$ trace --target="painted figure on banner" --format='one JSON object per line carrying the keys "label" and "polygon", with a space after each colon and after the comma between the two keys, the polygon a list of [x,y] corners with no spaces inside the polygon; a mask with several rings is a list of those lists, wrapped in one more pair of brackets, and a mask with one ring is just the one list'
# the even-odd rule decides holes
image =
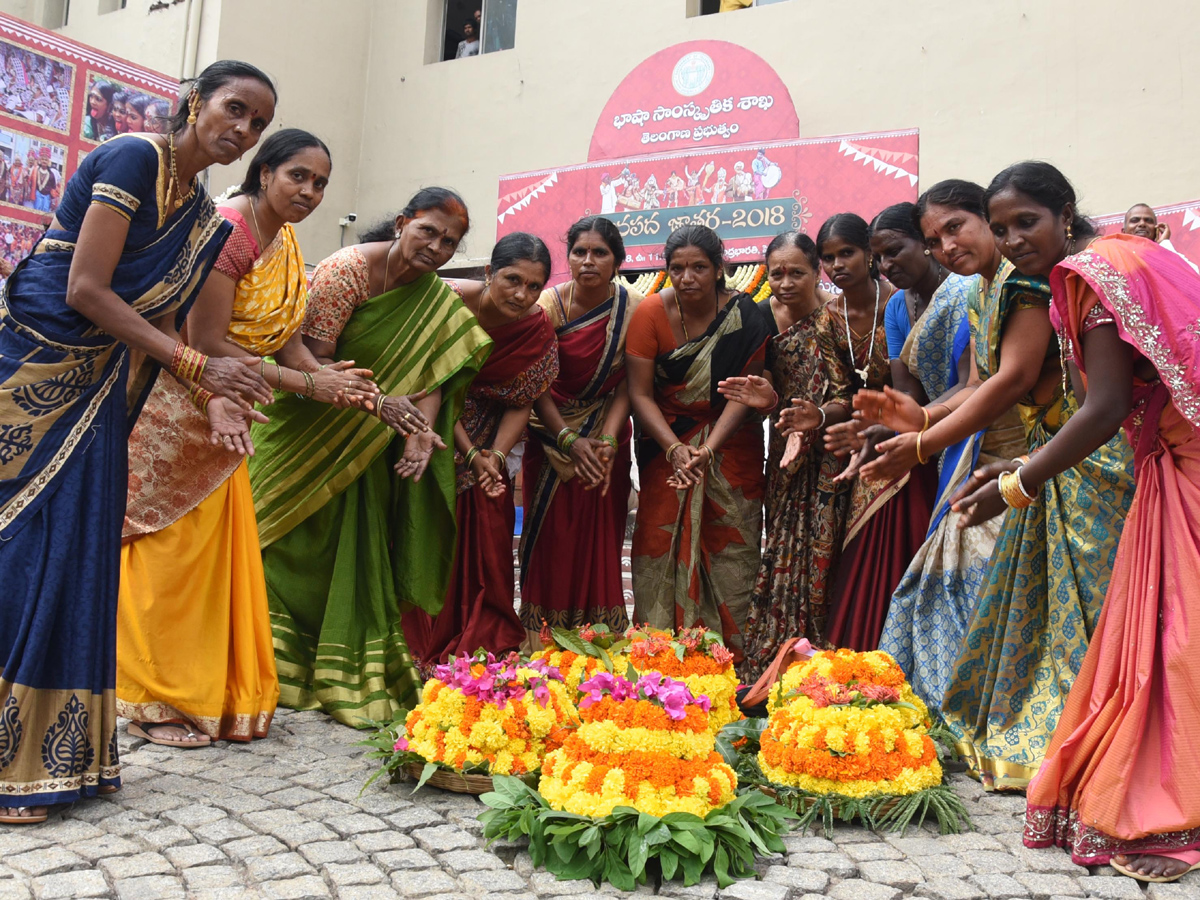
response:
{"label": "painted figure on banner", "polygon": [[680,194],[686,189],[686,183],[678,174],[674,169],[664,184],[666,192],[667,201],[666,205],[668,208],[680,206]]}
{"label": "painted figure on banner", "polygon": [[713,189],[712,203],[716,204],[722,204],[727,202],[727,194],[728,186],[726,169],[723,167],[717,171],[717,180]]}
{"label": "painted figure on banner", "polygon": [[730,202],[741,202],[750,198],[753,193],[753,187],[751,175],[745,171],[745,162],[739,161],[734,164],[734,175],[730,184],[729,197]]}
{"label": "painted figure on banner", "polygon": [[620,181],[614,182],[608,173],[604,173],[601,178],[600,190],[601,196],[601,214],[605,215],[614,213],[616,209],[618,185],[623,184]]}
{"label": "painted figure on banner", "polygon": [[651,174],[642,190],[642,197],[645,209],[653,209],[660,208],[662,196],[665,192],[659,189],[655,175]]}
{"label": "painted figure on banner", "polygon": [[752,164],[752,171],[753,195],[755,200],[767,199],[770,195],[770,188],[779,182],[781,175],[780,167],[768,158],[765,150],[760,148]]}

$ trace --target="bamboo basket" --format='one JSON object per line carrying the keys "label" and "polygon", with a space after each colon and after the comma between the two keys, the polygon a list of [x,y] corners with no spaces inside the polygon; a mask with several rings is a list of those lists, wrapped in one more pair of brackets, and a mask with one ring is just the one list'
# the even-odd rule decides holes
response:
{"label": "bamboo basket", "polygon": [[[425,784],[444,790],[462,794],[478,795],[493,791],[493,781],[491,776],[465,773],[458,773],[440,766]],[[419,763],[409,763],[402,768],[415,780],[420,779],[424,766]]]}

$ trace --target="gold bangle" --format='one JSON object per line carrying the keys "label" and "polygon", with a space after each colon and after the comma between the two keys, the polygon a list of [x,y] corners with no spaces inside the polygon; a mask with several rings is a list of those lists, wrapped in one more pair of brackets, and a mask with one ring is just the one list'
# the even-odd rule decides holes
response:
{"label": "gold bangle", "polygon": [[670,458],[674,451],[675,450],[683,446],[683,442],[677,441],[667,448],[666,453],[666,458],[668,462],[670,462]]}
{"label": "gold bangle", "polygon": [[923,426],[921,429],[921,433],[923,433],[929,429],[930,425],[930,414],[927,408],[921,407],[924,418]]}
{"label": "gold bangle", "polygon": [[922,457],[922,440],[923,432],[918,432],[916,439],[916,452],[918,463],[922,465],[926,464],[927,460]]}
{"label": "gold bangle", "polygon": [[1012,472],[1002,473],[998,478],[998,484],[1001,495],[1005,502],[1010,508],[1019,509],[1026,508],[1033,504],[1033,499],[1026,494],[1019,482],[1019,470]]}

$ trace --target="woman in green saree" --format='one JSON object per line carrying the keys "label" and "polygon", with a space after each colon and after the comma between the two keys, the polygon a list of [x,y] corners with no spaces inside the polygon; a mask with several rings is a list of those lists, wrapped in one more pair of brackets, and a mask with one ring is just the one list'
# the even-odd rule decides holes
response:
{"label": "woman in green saree", "polygon": [[466,208],[456,193],[440,188],[423,189],[396,218],[364,235],[362,244],[342,249],[320,264],[313,275],[303,333],[306,345],[322,363],[348,358],[371,370],[382,393],[374,414],[310,403],[291,394],[277,394],[270,422],[252,435],[258,450],[249,467],[259,527],[283,707],[322,709],[344,724],[361,727],[370,719],[385,720],[418,702],[421,683],[401,627],[401,610],[416,607],[438,613],[445,597],[455,546],[455,469],[450,447],[467,388],[487,357],[492,342],[459,297],[435,273],[455,252],[470,223]]}

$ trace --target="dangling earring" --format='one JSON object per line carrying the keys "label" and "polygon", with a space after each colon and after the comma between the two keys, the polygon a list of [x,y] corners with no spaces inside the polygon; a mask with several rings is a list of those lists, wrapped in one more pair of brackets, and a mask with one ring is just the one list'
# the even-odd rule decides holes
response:
{"label": "dangling earring", "polygon": [[264,179],[260,182],[260,186],[261,190],[266,191],[267,189],[267,183]]}
{"label": "dangling earring", "polygon": [[189,115],[186,121],[190,124],[195,124],[197,120],[200,103],[200,99],[198,94],[193,94],[189,102]]}

